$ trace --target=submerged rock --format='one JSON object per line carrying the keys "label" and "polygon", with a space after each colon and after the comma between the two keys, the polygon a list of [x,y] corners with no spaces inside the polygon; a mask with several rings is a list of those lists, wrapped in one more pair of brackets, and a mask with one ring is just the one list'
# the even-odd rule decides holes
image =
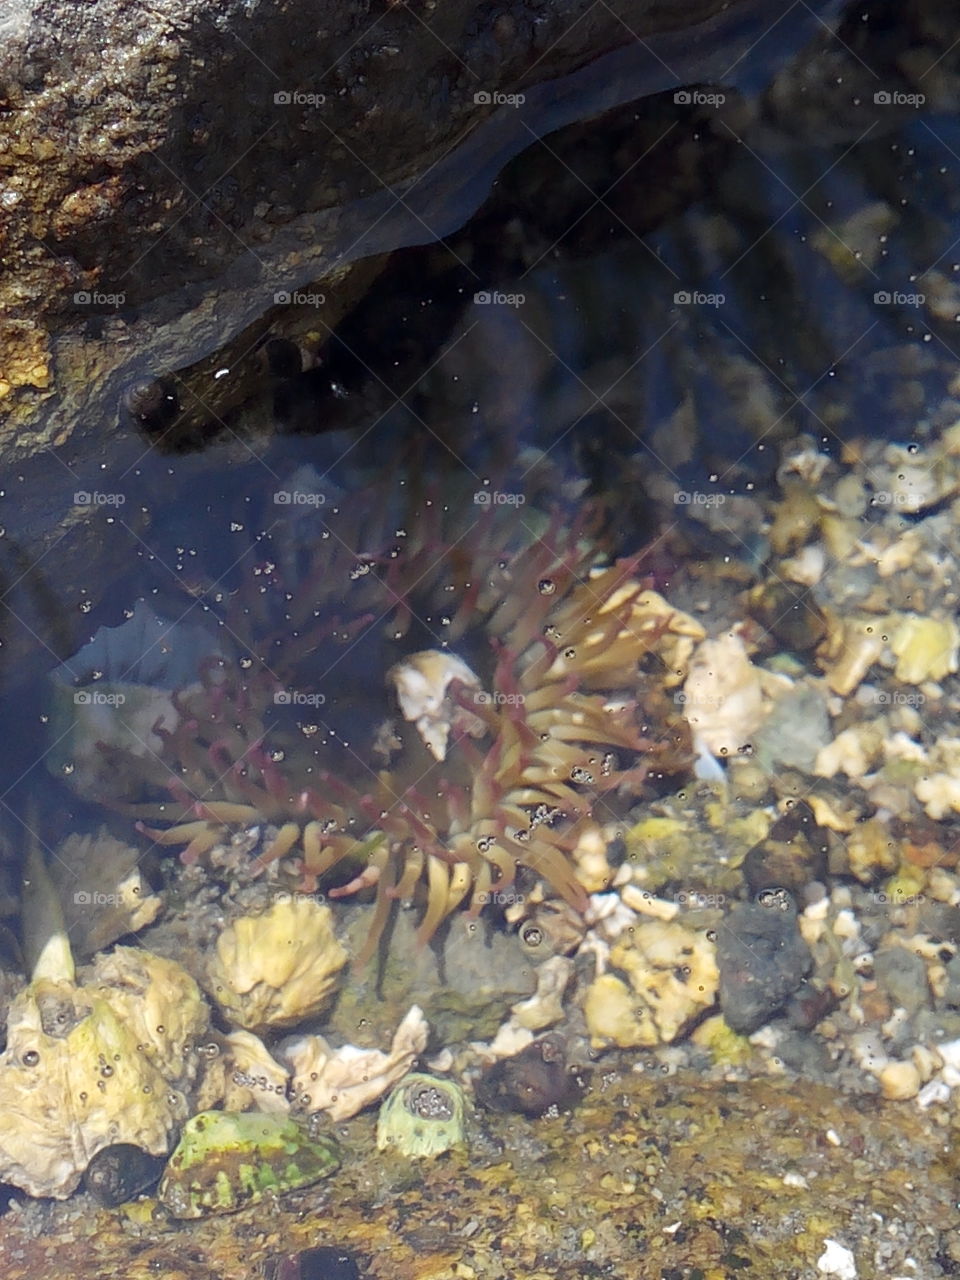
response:
{"label": "submerged rock", "polygon": [[717,958],[720,974],[719,996],[724,1018],[732,1029],[742,1034],[753,1033],[782,1008],[812,967],[811,953],[798,928],[796,907],[788,892],[769,889],[759,893],[757,902],[738,904],[729,912],[718,935]]}

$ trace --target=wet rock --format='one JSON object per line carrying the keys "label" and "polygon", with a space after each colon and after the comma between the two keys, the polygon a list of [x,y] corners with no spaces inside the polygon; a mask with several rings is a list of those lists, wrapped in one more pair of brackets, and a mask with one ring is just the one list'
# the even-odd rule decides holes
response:
{"label": "wet rock", "polygon": [[553,1034],[539,1039],[514,1056],[501,1060],[485,1071],[476,1084],[476,1097],[480,1104],[496,1111],[517,1112],[530,1117],[538,1117],[551,1108],[571,1105],[580,1097],[581,1089],[578,1080],[567,1067],[565,1042],[561,1036]]}
{"label": "wet rock", "polygon": [[[242,0],[161,0],[145,12],[120,0],[93,0],[65,29],[57,4],[16,4],[4,21],[4,116],[17,124],[0,137],[0,161],[17,169],[5,192],[7,274],[0,288],[6,319],[0,333],[0,397],[8,400],[10,434],[0,439],[33,450],[60,444],[78,423],[114,422],[121,395],[142,415],[157,408],[142,384],[210,356],[243,330],[247,348],[335,323],[349,262],[454,230],[476,207],[504,162],[544,132],[608,106],[738,65],[737,45],[765,6],[742,0],[728,19],[717,0],[597,9],[585,0],[566,0],[542,13],[526,6],[511,14],[509,39],[497,10],[462,0],[425,20],[402,6],[387,6],[372,23],[366,9],[330,2],[319,15],[299,0],[252,8]],[[200,370],[208,407],[222,414],[242,346]],[[543,83],[576,71],[602,50],[624,55],[564,89]],[[298,290],[322,279],[316,302],[281,310]],[[180,386],[178,397],[191,414],[201,387]],[[218,391],[213,375],[220,366],[232,369]],[[49,255],[32,252],[38,239],[56,246]],[[498,105],[498,97],[521,89],[520,100]]]}
{"label": "wet rock", "polygon": [[878,984],[896,1005],[913,1014],[930,1005],[930,996],[925,962],[922,957],[902,946],[891,946],[879,949],[874,956],[874,973]]}
{"label": "wet rock", "polygon": [[733,1029],[745,1035],[754,1032],[780,1010],[812,967],[812,956],[798,929],[796,905],[789,893],[767,890],[758,895],[757,901],[738,905],[731,910],[717,936],[717,959],[720,972],[719,995],[724,1018]]}
{"label": "wet rock", "polygon": [[954,1008],[960,1008],[960,954],[953,957],[946,966],[947,983],[944,996],[946,1004]]}
{"label": "wet rock", "polygon": [[262,1273],[265,1280],[361,1280],[362,1273],[356,1258],[349,1250],[335,1246],[324,1246],[270,1258],[263,1265]]}
{"label": "wet rock", "polygon": [[[145,443],[172,451],[195,447],[254,394],[261,398],[244,431],[271,431],[286,377],[325,358],[328,336],[371,287],[391,249],[449,235],[477,209],[503,165],[540,135],[618,104],[689,81],[757,79],[761,85],[816,26],[811,10],[830,15],[839,0],[786,8],[771,33],[763,0],[660,0],[599,6],[576,0],[504,14],[475,0],[429,8],[427,19],[406,5],[329,0],[319,15],[301,0],[254,6],[243,0],[161,0],[144,11],[122,0],[93,0],[76,8],[67,27],[55,0],[16,0],[4,13],[0,54],[0,164],[11,176],[0,190],[4,270],[0,281],[0,457],[19,468],[3,512],[6,537],[0,575],[15,593],[6,602],[23,625],[4,638],[8,654],[33,651],[37,634],[62,657],[70,650],[71,610],[49,608],[58,594],[49,567],[28,576],[22,572],[56,545],[57,580],[70,583],[70,603],[97,604],[112,575],[102,562],[123,563],[149,528],[151,488],[137,481]],[[109,498],[125,503],[125,530],[100,520],[95,502],[77,505],[74,494],[104,490],[104,458],[116,477]],[[50,471],[50,448],[65,465]],[[522,101],[498,101],[521,90]]]}
{"label": "wet rock", "polygon": [[827,871],[828,834],[820,827],[810,806],[804,801],[797,801],[774,823],[766,837],[751,848],[743,861],[743,873],[750,890],[754,895],[771,888],[783,887],[796,896],[812,881],[823,879]]}

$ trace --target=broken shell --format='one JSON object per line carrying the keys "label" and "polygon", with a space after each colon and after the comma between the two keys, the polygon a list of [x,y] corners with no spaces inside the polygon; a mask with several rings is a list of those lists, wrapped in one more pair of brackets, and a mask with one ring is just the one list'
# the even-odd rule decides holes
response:
{"label": "broken shell", "polygon": [[261,1040],[250,1032],[238,1030],[228,1035],[211,1032],[200,1049],[203,1074],[195,1099],[198,1110],[220,1109],[237,1112],[254,1109],[275,1113],[285,1113],[290,1109],[287,1095],[288,1073],[270,1054]]}
{"label": "broken shell", "polygon": [[478,701],[490,702],[490,696],[482,693],[479,677],[456,655],[438,650],[426,650],[414,654],[393,666],[386,675],[393,683],[404,719],[415,724],[425,744],[437,761],[445,760],[451,727],[457,726],[474,736],[482,735],[484,728],[483,721],[461,708],[447,696],[450,683],[458,681],[467,688],[477,691]]}
{"label": "broken shell", "polygon": [[435,1156],[465,1142],[465,1100],[462,1090],[453,1082],[424,1074],[414,1073],[405,1078],[382,1104],[378,1118],[377,1143],[379,1150],[393,1148],[402,1155],[413,1158]]}
{"label": "broken shell", "polygon": [[265,914],[236,918],[218,938],[215,953],[208,966],[207,988],[233,1023],[252,1031],[293,1026],[321,1011],[335,992],[337,975],[347,961],[348,955],[334,934],[332,911],[312,898],[300,895],[283,895]]}
{"label": "broken shell", "polygon": [[198,1218],[208,1214],[233,1212],[262,1200],[269,1193],[276,1194],[308,1186],[335,1172],[341,1163],[338,1145],[331,1136],[311,1136],[305,1127],[292,1119],[258,1112],[238,1113],[208,1110],[193,1117],[184,1127],[179,1142],[168,1163],[158,1190],[158,1199],[175,1218]]}
{"label": "broken shell", "polygon": [[749,659],[743,642],[735,632],[730,632],[721,638],[702,642],[693,655],[682,695],[683,711],[697,740],[716,756],[735,755],[742,745],[750,740],[766,716],[760,672]]}
{"label": "broken shell", "polygon": [[350,1118],[378,1099],[409,1071],[417,1057],[426,1049],[429,1027],[421,1009],[413,1005],[395,1032],[389,1053],[347,1045],[334,1049],[320,1035],[302,1036],[288,1041],[280,1048],[280,1056],[292,1068],[294,1096],[309,1112],[324,1111],[336,1122]]}

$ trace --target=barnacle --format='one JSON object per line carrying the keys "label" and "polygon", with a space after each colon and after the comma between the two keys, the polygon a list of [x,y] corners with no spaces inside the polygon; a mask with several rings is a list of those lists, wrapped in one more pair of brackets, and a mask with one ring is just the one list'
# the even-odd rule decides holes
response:
{"label": "barnacle", "polygon": [[[418,939],[427,941],[444,918],[466,900],[473,915],[527,867],[579,911],[588,901],[570,854],[605,796],[619,788],[637,794],[651,766],[664,773],[687,767],[688,727],[662,690],[682,677],[682,664],[702,630],[646,586],[639,576],[640,557],[606,562],[586,523],[486,507],[464,519],[428,501],[411,529],[356,527],[356,517],[339,508],[323,514],[321,538],[298,550],[294,536],[270,541],[271,556],[231,592],[219,591],[225,652],[202,659],[195,682],[171,695],[178,722],[153,727],[164,745],[149,769],[135,764],[149,792],[164,775],[170,800],[126,804],[142,832],[161,845],[179,847],[185,864],[217,857],[235,834],[257,827],[262,837],[251,870],[294,865],[305,893],[323,882],[331,899],[376,886],[376,908],[361,961],[373,952],[394,900],[426,899]],[[427,632],[437,644],[404,660],[443,668],[440,684],[408,714],[420,730],[401,724],[387,767],[379,767],[369,693],[397,680],[409,635]],[[131,763],[120,747],[107,748],[121,773]],[[355,503],[366,514],[382,507],[374,494]],[[399,677],[406,699],[411,680]]]}
{"label": "barnacle", "polygon": [[380,1150],[394,1149],[406,1157],[427,1157],[439,1155],[465,1142],[465,1121],[466,1105],[463,1092],[455,1082],[419,1073],[410,1073],[382,1103],[377,1124],[377,1145]]}

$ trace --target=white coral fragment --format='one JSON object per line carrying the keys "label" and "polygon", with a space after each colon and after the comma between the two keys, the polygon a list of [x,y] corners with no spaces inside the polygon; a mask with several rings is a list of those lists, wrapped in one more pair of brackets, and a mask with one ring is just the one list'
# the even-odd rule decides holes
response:
{"label": "white coral fragment", "polygon": [[683,710],[697,741],[716,757],[734,755],[757,731],[767,714],[760,670],[750,661],[743,640],[732,630],[719,639],[703,641],[694,652],[682,693]]}

